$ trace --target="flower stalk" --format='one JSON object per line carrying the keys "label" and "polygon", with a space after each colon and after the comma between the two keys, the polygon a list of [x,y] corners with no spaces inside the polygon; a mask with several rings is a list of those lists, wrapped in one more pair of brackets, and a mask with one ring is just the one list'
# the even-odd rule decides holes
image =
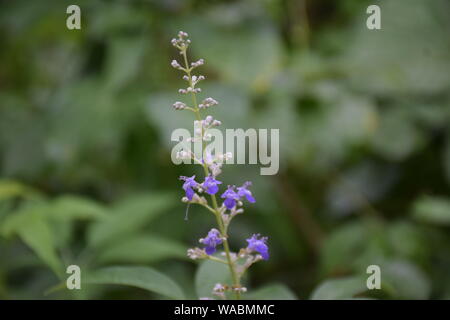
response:
{"label": "flower stalk", "polygon": [[[172,60],[171,66],[184,72],[183,80],[187,81],[188,85],[186,89],[179,89],[180,94],[191,94],[192,106],[178,101],[172,106],[177,110],[187,110],[194,113],[196,121],[200,126],[200,130],[194,135],[194,139],[201,139],[201,158],[197,160],[191,150],[184,150],[179,153],[180,158],[186,157],[193,158],[194,162],[202,165],[205,179],[203,183],[199,183],[195,180],[195,176],[179,178],[184,181],[183,188],[187,192],[182,202],[200,204],[214,214],[218,229],[211,229],[205,238],[200,239],[200,243],[206,245],[204,249],[195,248],[188,250],[188,256],[193,259],[207,259],[228,265],[232,281],[232,286],[216,284],[211,293],[225,299],[225,291],[232,291],[236,299],[241,299],[241,292],[246,292],[247,289],[242,287],[240,281],[242,276],[251,264],[262,259],[267,260],[268,256],[267,238],[257,239],[256,235],[246,241],[250,244],[245,249],[241,249],[238,254],[232,252],[228,242],[228,229],[231,219],[237,214],[243,212],[241,200],[245,199],[252,204],[255,200],[248,188],[252,184],[248,181],[240,187],[231,186],[220,196],[225,199],[220,207],[216,195],[219,190],[219,185],[223,183],[215,178],[221,173],[221,166],[230,156],[229,154],[223,155],[211,155],[206,152],[205,143],[207,130],[212,126],[217,126],[222,123],[208,115],[204,120],[200,111],[218,104],[216,100],[210,97],[205,99],[199,105],[197,95],[202,90],[197,87],[197,83],[205,79],[203,75],[197,76],[192,73],[194,69],[204,64],[203,58],[190,64],[186,53],[190,43],[187,33],[180,31],[177,39],[172,39],[173,46],[177,48],[183,60],[184,66],[180,65],[176,60]],[[223,245],[225,260],[213,256],[218,245]],[[208,193],[212,205],[209,205],[205,197],[198,195],[204,192]],[[253,251],[260,254],[253,256]],[[243,263],[239,260],[247,261]]]}

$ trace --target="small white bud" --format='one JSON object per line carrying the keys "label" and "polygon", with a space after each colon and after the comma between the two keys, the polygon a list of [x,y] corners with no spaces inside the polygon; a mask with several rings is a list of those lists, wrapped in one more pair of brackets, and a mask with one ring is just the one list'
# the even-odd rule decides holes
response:
{"label": "small white bud", "polygon": [[172,60],[171,65],[173,67],[177,69],[182,69],[181,65],[175,60]]}
{"label": "small white bud", "polygon": [[177,102],[174,103],[173,106],[176,110],[182,110],[186,108],[187,107],[185,103],[177,101]]}
{"label": "small white bud", "polygon": [[205,119],[205,124],[209,125],[213,120],[213,117],[210,115],[208,115]]}

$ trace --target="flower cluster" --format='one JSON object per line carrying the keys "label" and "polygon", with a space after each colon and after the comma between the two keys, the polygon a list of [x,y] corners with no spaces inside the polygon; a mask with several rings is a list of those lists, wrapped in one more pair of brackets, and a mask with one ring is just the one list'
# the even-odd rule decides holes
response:
{"label": "flower cluster", "polygon": [[[246,240],[248,244],[237,253],[231,251],[228,242],[228,228],[233,217],[243,212],[244,201],[255,203],[256,201],[250,190],[251,182],[245,182],[240,186],[230,185],[221,193],[220,188],[223,183],[217,178],[222,172],[223,163],[232,157],[231,153],[221,154],[210,154],[206,150],[202,150],[200,159],[196,159],[194,154],[190,149],[177,152],[177,158],[194,158],[195,162],[203,167],[204,175],[203,181],[194,175],[190,177],[182,176],[180,178],[185,195],[182,200],[189,204],[198,204],[209,210],[215,217],[217,221],[217,228],[212,228],[205,237],[199,240],[204,248],[192,248],[188,250],[188,256],[192,259],[207,259],[228,265],[233,283],[229,285],[225,284],[217,284],[212,290],[212,294],[221,298],[226,298],[226,292],[234,293],[237,298],[248,289],[240,285],[240,280],[245,271],[255,262],[269,259],[269,249],[267,243],[267,237],[262,237],[256,233]],[[211,97],[198,100],[197,95],[202,89],[197,87],[199,82],[205,80],[205,76],[193,74],[194,69],[204,64],[204,60],[200,59],[189,64],[187,57],[187,49],[191,43],[186,32],[180,31],[177,38],[172,39],[172,45],[178,49],[183,59],[181,65],[176,59],[171,62],[172,67],[185,73],[182,79],[188,83],[186,88],[179,89],[179,94],[192,94],[192,105],[178,101],[173,104],[174,109],[192,111],[195,115],[195,130],[193,139],[208,140],[209,136],[208,132],[210,128],[220,126],[221,122],[209,115],[202,119],[201,111],[217,105],[218,101]],[[220,245],[223,249],[220,255],[215,255]],[[221,204],[216,195],[223,199]]]}

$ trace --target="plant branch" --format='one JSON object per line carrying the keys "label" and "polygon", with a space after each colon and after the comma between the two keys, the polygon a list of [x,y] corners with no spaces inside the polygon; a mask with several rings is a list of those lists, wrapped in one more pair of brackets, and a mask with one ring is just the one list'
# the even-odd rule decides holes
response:
{"label": "plant branch", "polygon": [[[213,206],[213,211],[215,215],[218,226],[223,239],[223,245],[226,256],[227,261],[225,263],[228,265],[233,283],[234,288],[240,288],[240,279],[238,274],[236,271],[236,266],[231,257],[231,253],[230,248],[228,242],[228,238],[227,231],[225,228],[217,202],[216,196],[212,193],[211,198]],[[182,53],[183,58],[185,65],[185,71],[188,76],[189,80],[189,86],[193,89],[195,88],[195,85],[192,80],[191,69],[188,63],[186,48],[183,48]],[[209,169],[204,160],[204,150],[205,150],[203,137],[204,138],[203,126],[201,126],[201,139],[202,147],[201,151],[202,157],[202,166],[204,171],[205,177],[209,176]],[[193,106],[193,110],[195,114],[198,121],[201,121],[201,116],[199,108],[195,91],[193,90],[191,92]],[[240,293],[238,289],[235,292],[236,299],[240,299]],[[225,262],[223,260],[217,259],[221,262]],[[216,258],[212,259],[210,260],[216,261]]]}

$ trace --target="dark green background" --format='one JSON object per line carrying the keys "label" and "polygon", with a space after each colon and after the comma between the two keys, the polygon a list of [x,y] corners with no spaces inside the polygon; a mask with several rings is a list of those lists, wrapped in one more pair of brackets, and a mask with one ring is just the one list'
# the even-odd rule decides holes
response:
{"label": "dark green background", "polygon": [[[0,277],[0,299],[58,298],[159,298],[144,291],[113,286],[74,294],[61,290],[44,296],[44,291],[60,282],[51,270],[75,263],[91,269],[112,264],[149,265],[173,277],[190,298],[196,298],[194,287],[195,264],[185,259],[185,249],[197,245],[215,221],[206,211],[191,207],[189,222],[183,220],[185,207],[178,201],[183,194],[178,176],[201,172],[191,166],[176,166],[170,162],[170,132],[177,127],[191,127],[190,113],[175,112],[170,105],[179,98],[176,90],[184,84],[179,72],[170,67],[170,61],[178,56],[170,41],[180,29],[190,34],[193,58],[207,61],[200,71],[208,78],[201,86],[205,93],[221,102],[211,113],[223,122],[222,128],[280,128],[280,173],[275,176],[259,176],[259,166],[225,166],[222,180],[227,184],[252,180],[257,204],[247,206],[246,213],[235,220],[230,230],[231,244],[237,250],[250,234],[259,232],[269,237],[271,260],[255,265],[246,280],[249,289],[276,282],[286,285],[299,298],[310,298],[313,290],[325,280],[346,277],[339,282],[328,282],[326,292],[333,297],[368,296],[378,298],[450,298],[450,127],[450,2],[443,0],[341,0],[310,0],[186,1],[178,0],[118,1],[39,1],[0,1]],[[131,222],[103,242],[92,248],[92,228],[114,228],[94,222],[97,211],[122,214],[122,219]],[[351,282],[371,264],[382,266],[383,290],[373,293]],[[367,5],[379,4],[382,11],[382,31],[369,31],[366,27]],[[68,4],[81,5],[83,29],[70,31],[65,27]],[[112,258],[100,258],[108,250],[117,249]]]}

